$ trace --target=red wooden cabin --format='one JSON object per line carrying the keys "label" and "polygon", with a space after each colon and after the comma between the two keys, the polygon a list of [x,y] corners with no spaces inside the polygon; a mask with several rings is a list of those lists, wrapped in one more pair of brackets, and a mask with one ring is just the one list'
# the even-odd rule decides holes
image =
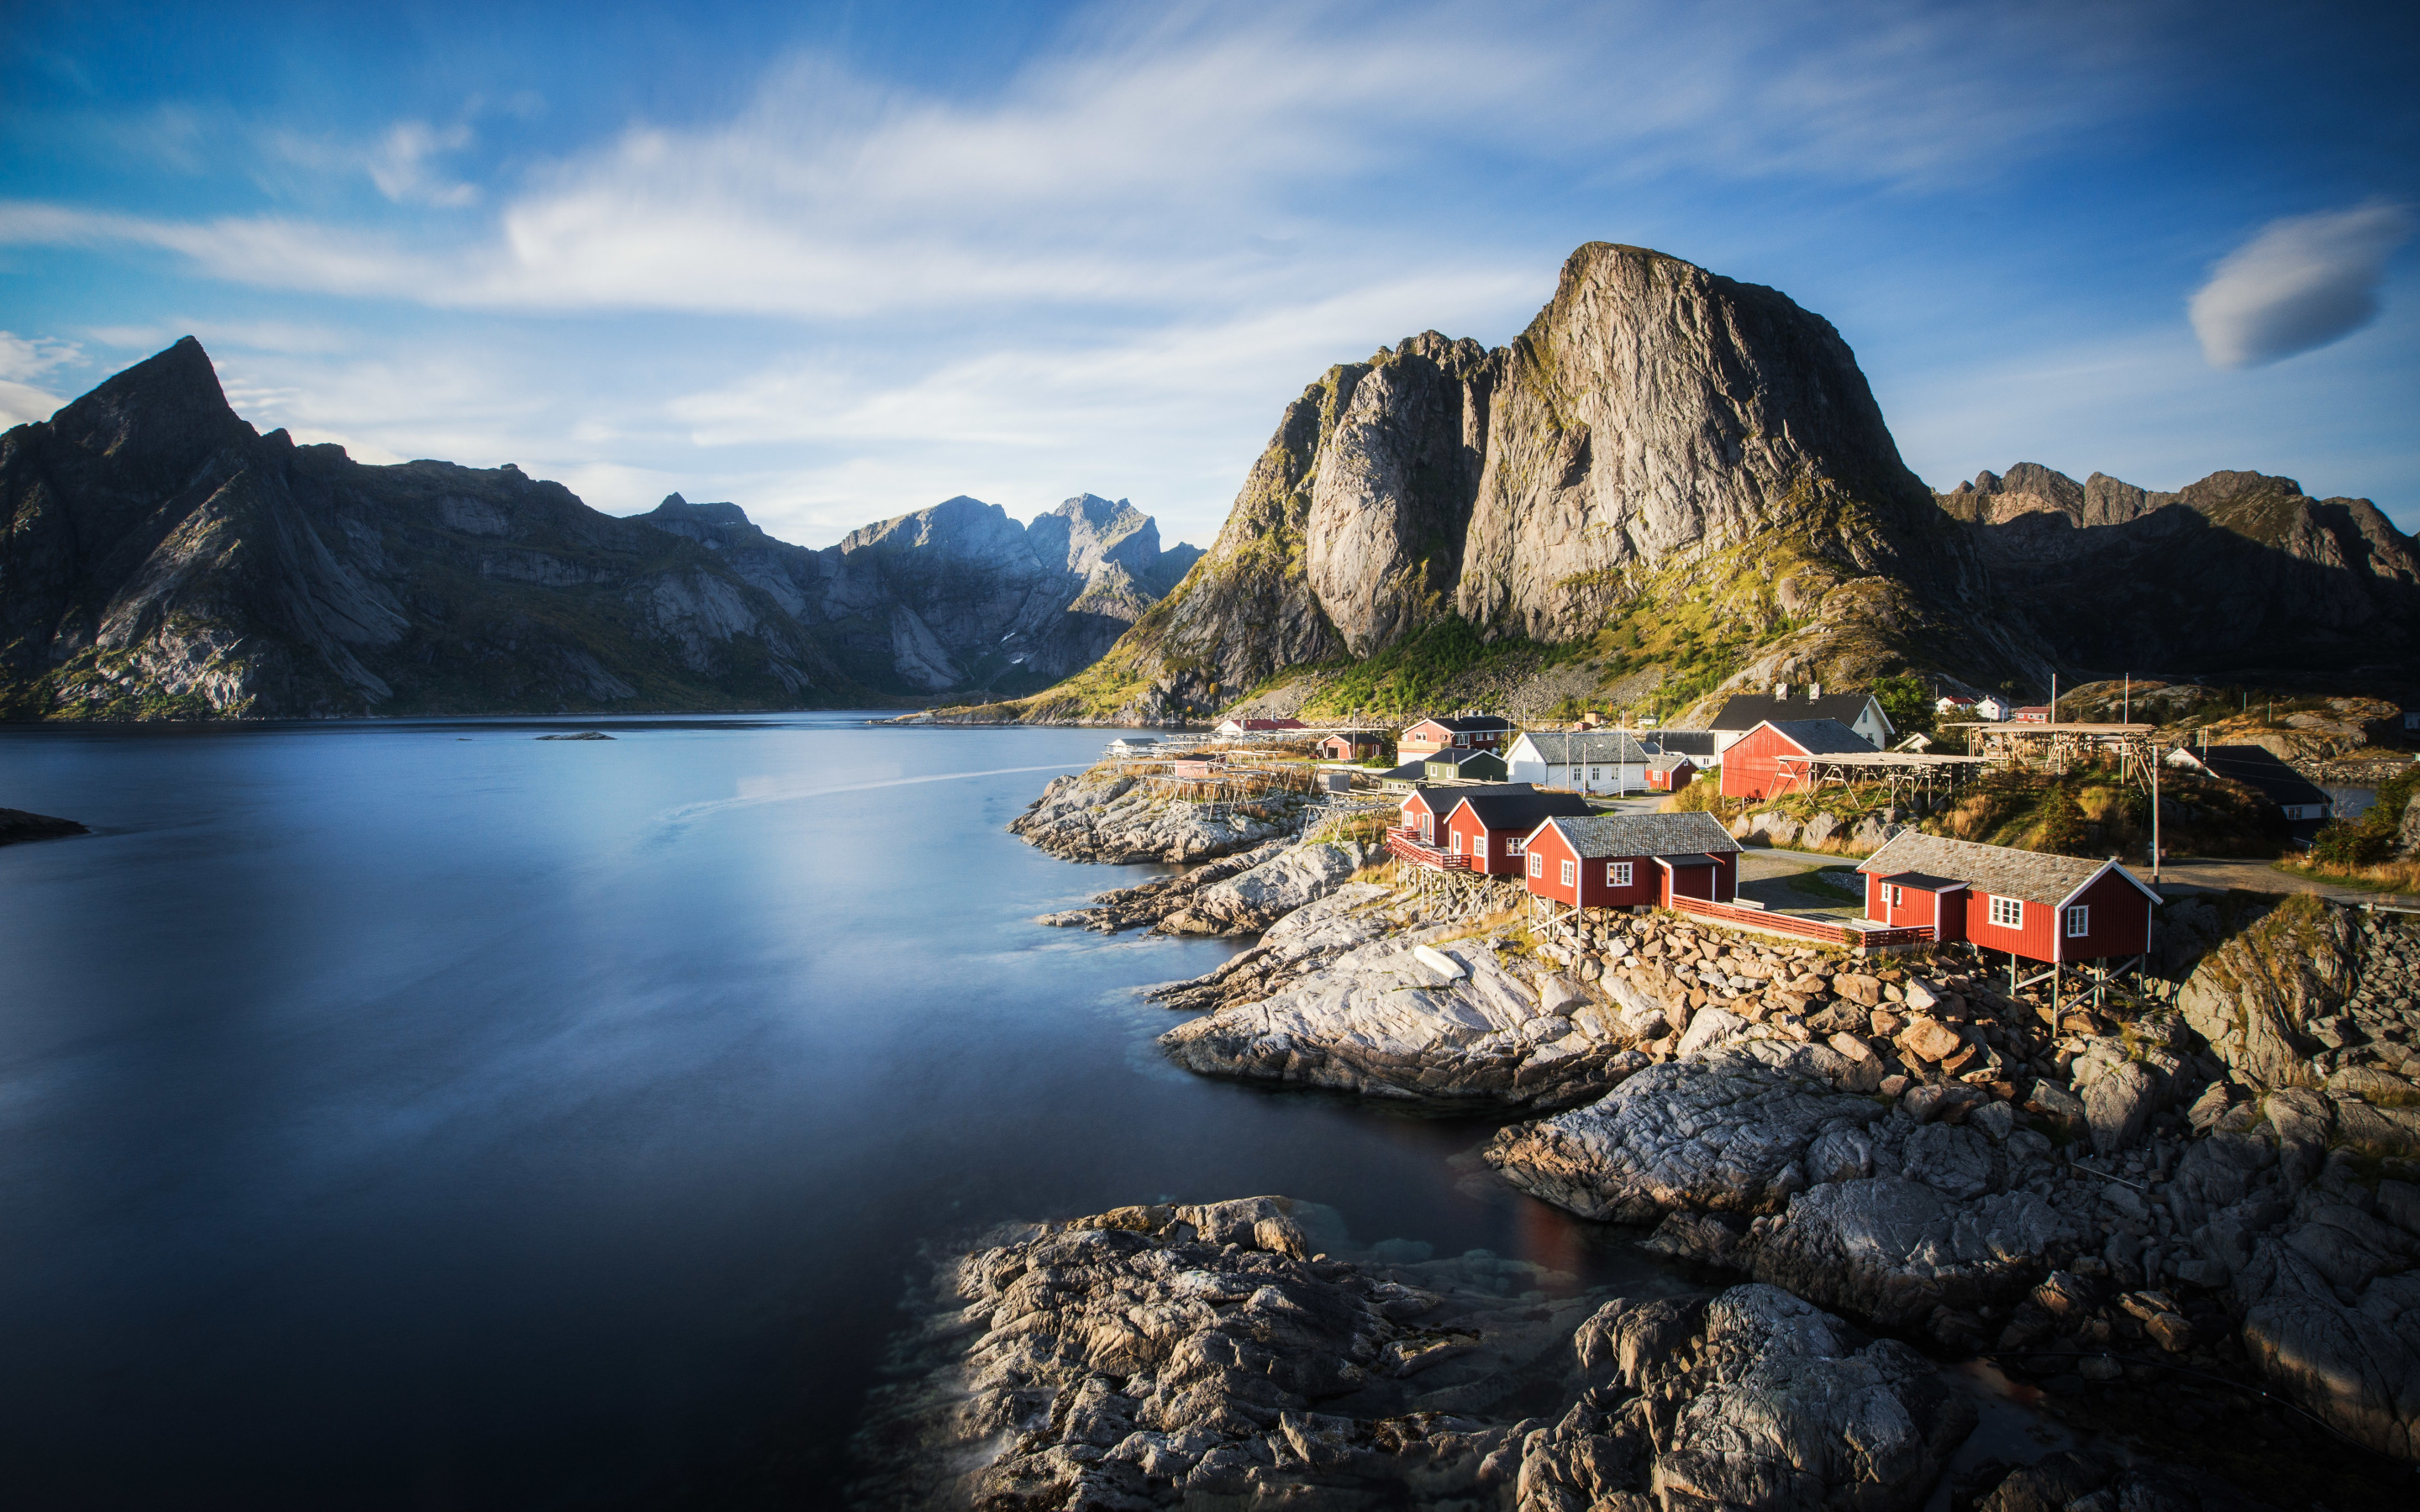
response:
{"label": "red wooden cabin", "polygon": [[1891,840],[1857,868],[1867,878],[1867,918],[1896,927],[1930,927],[1941,942],[1962,942],[2050,964],[2137,956],[2148,952],[2158,895],[2114,858],[2104,861],[2029,852],[1906,831]]}
{"label": "red wooden cabin", "polygon": [[1441,718],[1423,718],[1403,731],[1397,743],[1399,760],[1406,762],[1441,750],[1459,747],[1498,749],[1511,737],[1512,721],[1497,716],[1466,716]]}
{"label": "red wooden cabin", "polygon": [[1446,820],[1457,805],[1466,796],[1535,792],[1528,783],[1506,783],[1476,787],[1462,785],[1416,785],[1410,789],[1402,801],[1400,832],[1420,843],[1443,848]]}
{"label": "red wooden cabin", "polygon": [[1689,812],[1548,818],[1526,840],[1526,885],[1531,893],[1569,905],[1590,907],[1668,906],[1676,894],[1729,903],[1736,894],[1736,856],[1741,847],[1710,813]]}
{"label": "red wooden cabin", "polygon": [[1685,755],[1668,753],[1652,759],[1645,767],[1645,779],[1648,790],[1655,792],[1676,792],[1686,787],[1697,779],[1699,768]]}
{"label": "red wooden cabin", "polygon": [[1468,870],[1488,874],[1515,876],[1523,874],[1523,845],[1543,821],[1557,816],[1586,816],[1595,812],[1579,794],[1539,792],[1526,784],[1505,784],[1501,787],[1522,791],[1500,791],[1496,788],[1448,790],[1460,793],[1460,799],[1447,814],[1443,846],[1449,856],[1467,856]]}
{"label": "red wooden cabin", "polygon": [[1382,748],[1382,742],[1376,734],[1364,732],[1350,732],[1328,734],[1316,743],[1315,750],[1325,759],[1336,761],[1360,761],[1376,754]]}
{"label": "red wooden cabin", "polygon": [[1872,755],[1875,748],[1844,723],[1829,718],[1777,722],[1764,720],[1724,751],[1720,789],[1726,797],[1762,799],[1801,789],[1804,779],[1799,773],[1781,767],[1778,758],[1785,755],[1804,757],[1829,754]]}

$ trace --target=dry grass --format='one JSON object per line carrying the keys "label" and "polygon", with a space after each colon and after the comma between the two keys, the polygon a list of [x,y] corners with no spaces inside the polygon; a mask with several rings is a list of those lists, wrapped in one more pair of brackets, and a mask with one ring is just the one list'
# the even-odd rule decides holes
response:
{"label": "dry grass", "polygon": [[2393,860],[2344,869],[2332,869],[2299,856],[2274,862],[2275,869],[2294,875],[2348,887],[2392,893],[2420,894],[2420,858]]}

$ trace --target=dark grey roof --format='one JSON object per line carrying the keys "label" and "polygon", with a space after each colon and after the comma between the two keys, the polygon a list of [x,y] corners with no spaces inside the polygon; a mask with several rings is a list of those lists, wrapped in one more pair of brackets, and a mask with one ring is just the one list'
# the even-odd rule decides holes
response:
{"label": "dark grey roof", "polygon": [[1882,880],[1888,883],[1932,891],[1939,891],[1966,887],[1966,883],[1959,879],[1936,876],[1918,872],[1909,871],[1885,875]]}
{"label": "dark grey roof", "polygon": [[1649,754],[1628,733],[1616,731],[1532,733],[1521,737],[1537,749],[1542,760],[1550,764],[1632,764],[1645,761]]}
{"label": "dark grey roof", "polygon": [[1649,769],[1658,771],[1670,771],[1676,769],[1678,765],[1686,763],[1694,764],[1694,758],[1689,754],[1674,752],[1654,756],[1648,764]]}
{"label": "dark grey roof", "polygon": [[1602,814],[1575,818],[1557,818],[1549,820],[1582,858],[1733,853],[1743,849],[1713,815],[1699,810],[1669,813]]}
{"label": "dark grey roof", "polygon": [[[1712,720],[1712,728],[1720,731],[1746,731],[1766,720],[1776,722],[1830,718],[1850,726],[1864,713],[1872,696],[1866,691],[1826,694],[1819,698],[1809,698],[1799,692],[1778,701],[1769,694],[1733,694]],[[1882,719],[1885,731],[1892,729],[1886,715]]]}
{"label": "dark grey roof", "polygon": [[1875,749],[1874,746],[1838,719],[1824,717],[1770,721],[1774,728],[1809,754],[1871,754]]}
{"label": "dark grey roof", "polygon": [[1643,743],[1650,751],[1684,754],[1695,758],[1711,759],[1718,754],[1716,748],[1717,736],[1714,731],[1667,730],[1651,733]]}
{"label": "dark grey roof", "polygon": [[1559,815],[1588,815],[1595,811],[1578,794],[1528,792],[1497,794],[1476,789],[1458,790],[1462,801],[1449,806],[1449,814],[1466,803],[1481,825],[1491,830],[1511,830],[1526,835],[1548,818]]}
{"label": "dark grey roof", "polygon": [[[1497,796],[1533,794],[1537,790],[1528,782],[1466,785],[1435,785],[1416,781],[1410,792],[1425,797],[1432,810],[1442,816],[1451,810],[1462,798],[1469,796]],[[1408,772],[1418,776],[1425,776],[1419,763],[1384,775],[1390,778],[1401,772]]]}
{"label": "dark grey roof", "polygon": [[2195,754],[2214,775],[2251,785],[2278,806],[2327,804],[2333,801],[2330,795],[2265,748],[2253,745],[2214,746]]}
{"label": "dark grey roof", "polygon": [[[2026,851],[1924,834],[1911,829],[1897,835],[1857,867],[1860,872],[1888,876],[1910,872],[1967,882],[1976,891],[2054,905],[2063,903],[2111,862]],[[2118,870],[2148,894],[2151,890],[2121,868]]]}
{"label": "dark grey roof", "polygon": [[1503,717],[1481,715],[1453,717],[1428,717],[1411,721],[1405,728],[1424,722],[1436,724],[1450,732],[1466,733],[1488,731],[1510,731],[1512,727],[1512,720]]}

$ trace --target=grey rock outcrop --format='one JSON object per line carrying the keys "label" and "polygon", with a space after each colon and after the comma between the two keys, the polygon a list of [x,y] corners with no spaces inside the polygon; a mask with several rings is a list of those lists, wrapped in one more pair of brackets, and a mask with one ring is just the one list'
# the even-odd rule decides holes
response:
{"label": "grey rock outcrop", "polygon": [[1291,842],[1282,837],[1253,848],[1187,867],[1174,874],[1094,896],[1084,907],[1038,916],[1037,922],[1055,927],[1082,928],[1105,933],[1155,926],[1163,919],[1185,909],[1199,891],[1260,866],[1287,851]]}
{"label": "grey rock outcrop", "polygon": [[1190,1207],[1133,1209],[994,1237],[941,1269],[917,1325],[893,1353],[915,1372],[878,1405],[858,1442],[860,1505],[967,1504],[983,1511],[1197,1505],[1501,1505],[1537,1512],[1595,1506],[1642,1512],[1658,1505],[1852,1506],[1889,1512],[1918,1505],[1975,1422],[1974,1408],[1920,1355],[1895,1341],[1861,1342],[1835,1319],[1768,1287],[1652,1300],[1555,1297],[1533,1288],[1537,1269],[1481,1256],[1408,1262],[1373,1253],[1309,1253],[1316,1242],[1342,1247],[1332,1215],[1276,1197]]}
{"label": "grey rock outcrop", "polygon": [[1257,943],[1201,978],[1153,988],[1151,997],[1176,1011],[1205,1011],[1260,1002],[1313,975],[1347,953],[1399,932],[1405,922],[1381,910],[1390,897],[1389,889],[1373,883],[1346,883],[1324,898],[1284,916],[1263,933]]}
{"label": "grey rock outcrop", "polygon": [[2061,1179],[2045,1138],[2023,1130],[1993,1135],[1976,1126],[1924,1120],[1941,1103],[1892,1105],[1836,1088],[1843,1057],[1771,1039],[1747,1041],[1637,1073],[1595,1103],[1499,1133],[1485,1154],[1514,1186],[1586,1217],[1659,1226],[1653,1248],[1745,1273],[1809,1299],[1891,1325],[1950,1332],[1961,1315],[2023,1292],[2059,1256],[2071,1256],[2092,1240],[2092,1196]]}
{"label": "grey rock outcrop", "polygon": [[1249,849],[1301,832],[1312,805],[1308,795],[1280,792],[1249,808],[1232,804],[1217,810],[1159,793],[1148,779],[1096,767],[1085,773],[1053,779],[1034,804],[1007,826],[1009,831],[1051,855],[1069,860],[1115,864],[1198,862]]}
{"label": "grey rock outcrop", "polygon": [[[1609,1005],[1552,976],[1531,978],[1478,940],[1447,941],[1450,926],[1395,932],[1335,955],[1266,997],[1229,1005],[1162,1034],[1160,1043],[1175,1062],[1200,1073],[1342,1089],[1395,1101],[1463,1105],[1556,1106],[1594,1095],[1648,1062]],[[1464,973],[1449,980],[1417,958],[1418,949],[1433,938]]]}
{"label": "grey rock outcrop", "polygon": [[1334,892],[1373,858],[1372,849],[1355,841],[1299,844],[1285,848],[1252,868],[1195,891],[1183,909],[1161,919],[1159,929],[1170,933],[1243,934],[1259,933],[1284,917]]}

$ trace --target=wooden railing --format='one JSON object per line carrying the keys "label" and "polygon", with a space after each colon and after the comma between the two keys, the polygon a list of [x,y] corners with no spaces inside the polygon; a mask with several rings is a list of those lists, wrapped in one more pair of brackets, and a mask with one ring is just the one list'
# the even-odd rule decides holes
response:
{"label": "wooden railing", "polygon": [[1387,834],[1387,845],[1389,852],[1401,858],[1421,865],[1443,871],[1469,871],[1470,858],[1465,855],[1448,853],[1419,841],[1408,832],[1391,828]]}
{"label": "wooden railing", "polygon": [[1793,936],[1822,943],[1854,949],[1870,949],[1928,941],[1932,937],[1930,928],[1872,929],[1685,896],[1674,896],[1670,904],[1676,911],[1714,922]]}

